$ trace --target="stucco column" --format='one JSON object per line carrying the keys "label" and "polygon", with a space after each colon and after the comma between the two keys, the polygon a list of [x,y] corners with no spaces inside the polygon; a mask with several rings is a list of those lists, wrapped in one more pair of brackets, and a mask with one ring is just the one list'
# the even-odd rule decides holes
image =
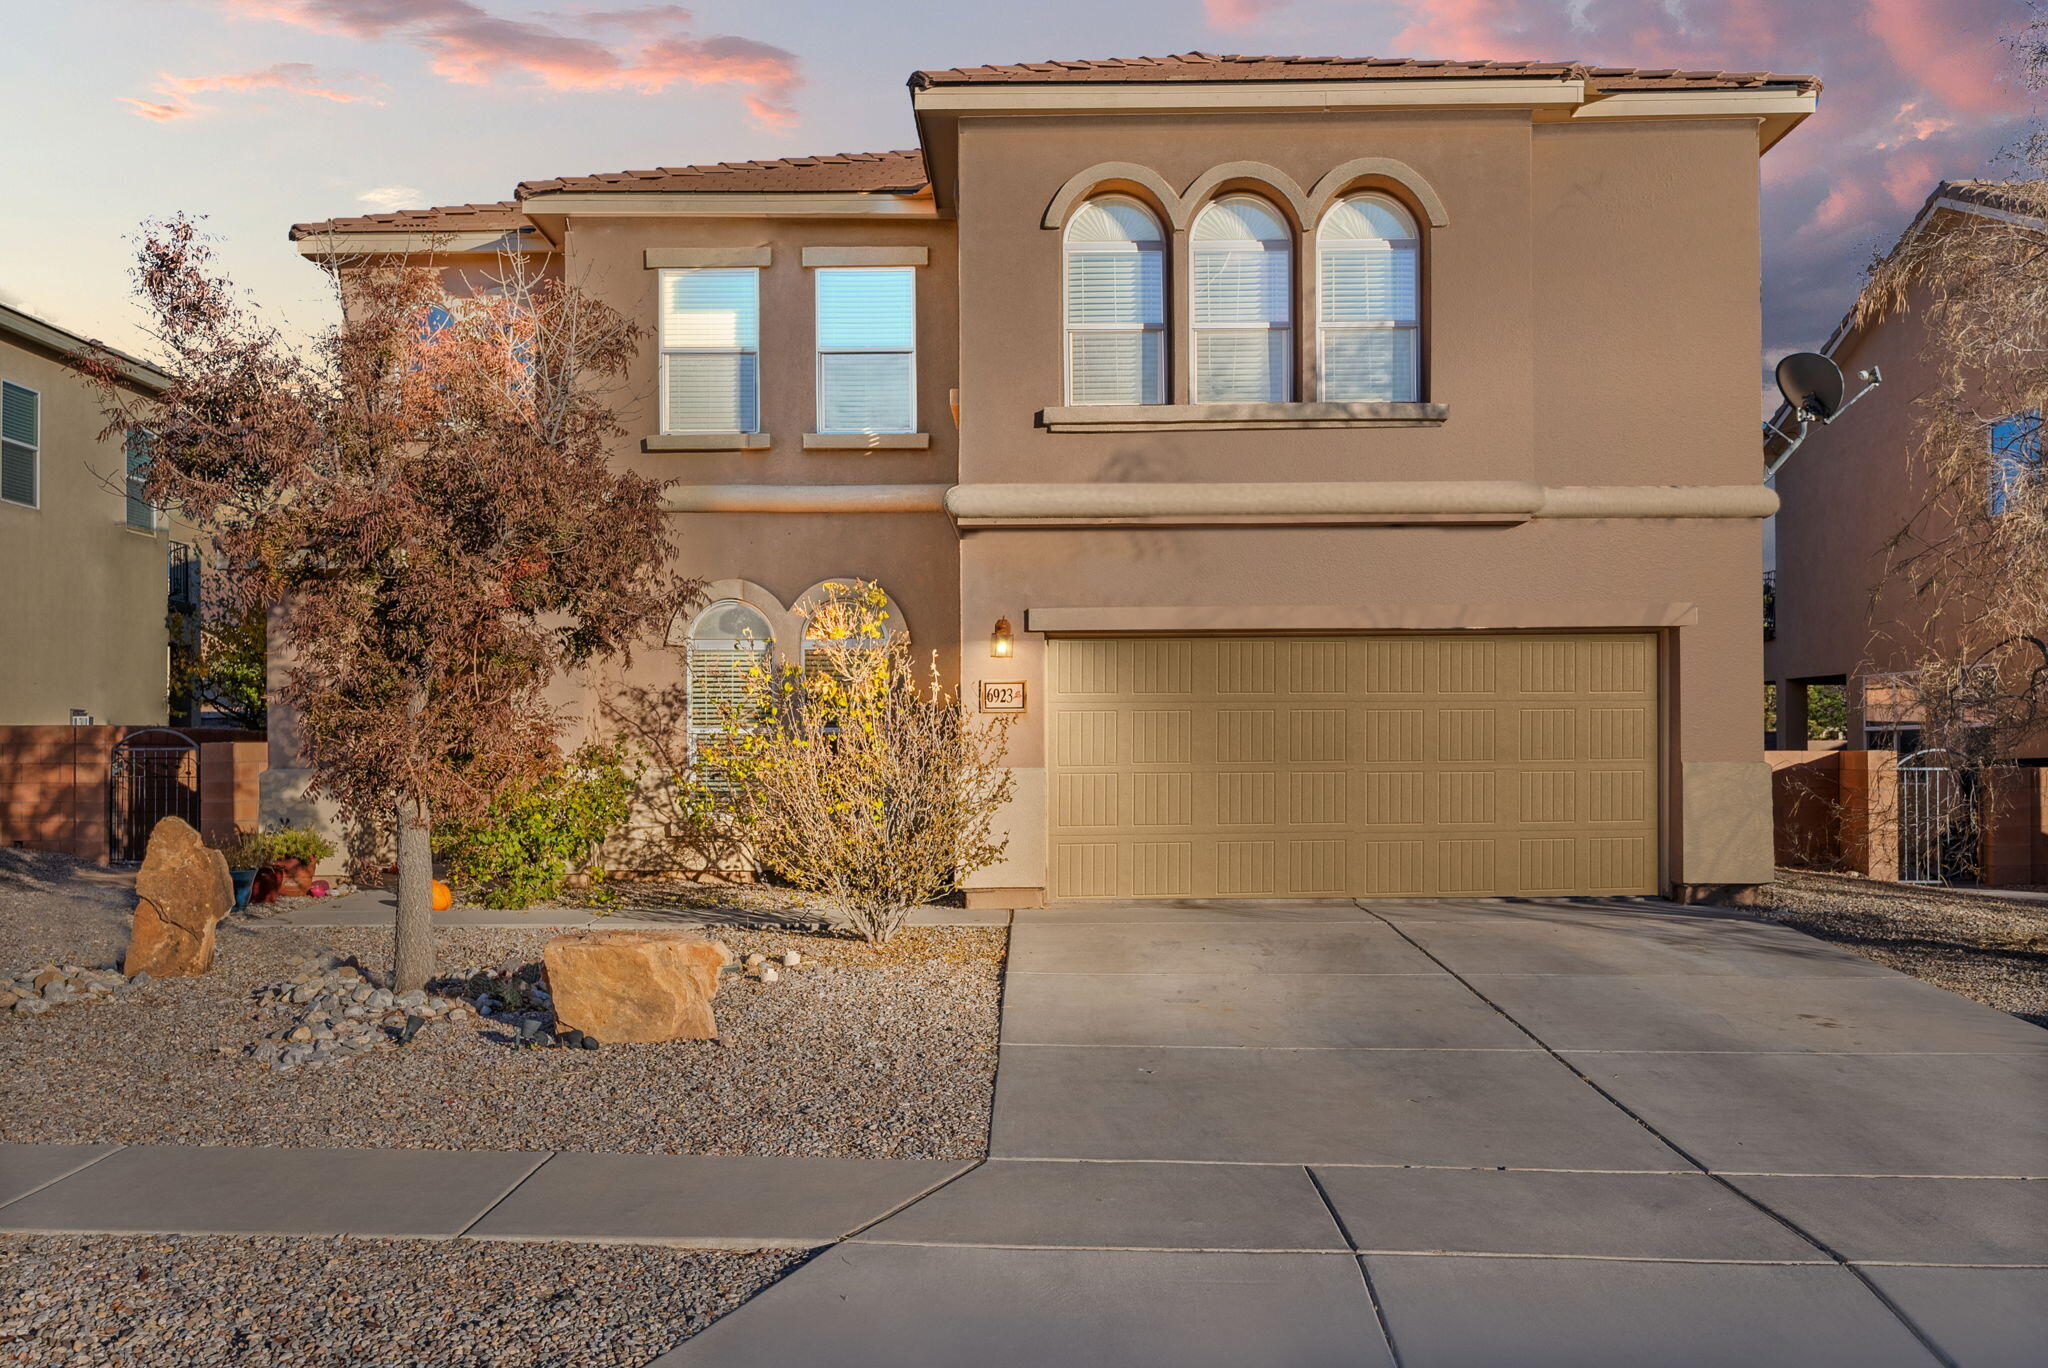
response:
{"label": "stucco column", "polygon": [[1997,767],[1986,772],[1980,800],[1983,835],[1980,878],[1986,885],[2005,886],[2035,882],[2033,853],[2034,835],[2039,826],[2037,771],[2015,767]]}
{"label": "stucco column", "polygon": [[1876,880],[1897,880],[1899,873],[1899,801],[1897,756],[1890,751],[1846,750],[1841,755],[1842,852],[1845,865]]}

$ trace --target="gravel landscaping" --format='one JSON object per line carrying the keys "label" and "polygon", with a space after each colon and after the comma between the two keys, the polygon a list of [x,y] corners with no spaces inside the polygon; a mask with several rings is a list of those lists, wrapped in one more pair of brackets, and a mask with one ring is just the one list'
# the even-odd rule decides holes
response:
{"label": "gravel landscaping", "polygon": [[259,1237],[0,1236],[0,1364],[87,1366],[262,1365],[296,1368],[414,1368],[639,1368],[737,1306],[806,1257],[792,1251],[710,1252],[634,1247]]}
{"label": "gravel landscaping", "polygon": [[2036,1024],[2048,1028],[2048,906],[1836,875],[1780,870],[1778,881],[1766,887],[1758,914]]}
{"label": "gravel landscaping", "polygon": [[[0,1013],[0,1141],[91,1142],[808,1155],[964,1159],[985,1155],[995,1066],[1000,980],[1007,933],[999,928],[909,928],[881,949],[818,935],[721,927],[714,933],[739,955],[799,950],[802,961],[770,984],[731,974],[714,1002],[723,1040],[542,1051],[516,1049],[514,1026],[476,1018],[436,1026],[401,1048],[377,1048],[321,1068],[271,1070],[250,1053],[278,1021],[251,997],[256,988],[301,976],[308,956],[348,954],[381,977],[391,964],[388,930],[295,927],[232,917],[220,926],[217,966],[204,978],[144,982],[124,1000],[60,1007],[31,1017]],[[0,870],[0,976],[52,959],[90,966],[112,962],[124,943],[132,893],[66,861],[8,851]],[[448,929],[437,936],[443,970],[537,959],[550,930]]]}

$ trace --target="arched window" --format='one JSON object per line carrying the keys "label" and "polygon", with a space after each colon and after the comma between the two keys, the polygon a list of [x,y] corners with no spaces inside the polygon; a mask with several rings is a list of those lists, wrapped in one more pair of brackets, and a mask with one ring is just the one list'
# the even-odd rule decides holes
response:
{"label": "arched window", "polygon": [[687,734],[690,760],[695,763],[701,738],[727,733],[729,711],[744,705],[750,676],[756,668],[768,669],[772,639],[769,621],[759,609],[736,599],[716,601],[700,612],[691,626],[685,651]]}
{"label": "arched window", "polygon": [[1339,201],[1324,215],[1317,234],[1319,397],[1326,401],[1413,402],[1419,398],[1419,307],[1417,231],[1409,212],[1385,194],[1362,194]]}
{"label": "arched window", "polygon": [[1164,237],[1153,214],[1136,200],[1121,195],[1090,200],[1072,217],[1065,234],[1065,323],[1068,403],[1076,405],[1164,403],[1164,300],[1163,277]]}
{"label": "arched window", "polygon": [[1291,234],[1285,221],[1265,202],[1249,195],[1232,195],[1209,204],[1194,221],[1191,264],[1194,401],[1198,403],[1283,402],[1291,396]]}

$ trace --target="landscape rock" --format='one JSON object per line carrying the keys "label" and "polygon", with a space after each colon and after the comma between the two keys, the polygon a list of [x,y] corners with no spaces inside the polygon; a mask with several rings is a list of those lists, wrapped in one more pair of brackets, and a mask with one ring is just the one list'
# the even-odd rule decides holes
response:
{"label": "landscape rock", "polygon": [[659,929],[599,929],[568,932],[548,942],[543,951],[547,987],[559,1027],[578,1031],[605,1043],[717,1038],[717,1030],[711,1007],[722,968],[734,959],[730,949],[693,932]]}
{"label": "landscape rock", "polygon": [[234,904],[233,886],[224,855],[205,846],[198,832],[178,817],[166,817],[153,828],[144,863],[135,883],[138,900],[123,970],[130,975],[146,972],[156,978],[200,975],[210,969],[214,954],[216,925]]}

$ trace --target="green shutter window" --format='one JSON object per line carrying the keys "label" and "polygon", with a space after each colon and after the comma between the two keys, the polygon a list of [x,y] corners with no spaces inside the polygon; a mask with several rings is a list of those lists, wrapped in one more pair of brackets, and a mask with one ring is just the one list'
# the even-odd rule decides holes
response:
{"label": "green shutter window", "polygon": [[151,433],[137,429],[129,434],[125,450],[125,521],[129,527],[152,531],[157,527],[156,511],[145,496],[151,452]]}
{"label": "green shutter window", "polygon": [[40,396],[38,392],[10,382],[0,382],[0,500],[34,507],[38,502],[38,471],[40,440]]}

